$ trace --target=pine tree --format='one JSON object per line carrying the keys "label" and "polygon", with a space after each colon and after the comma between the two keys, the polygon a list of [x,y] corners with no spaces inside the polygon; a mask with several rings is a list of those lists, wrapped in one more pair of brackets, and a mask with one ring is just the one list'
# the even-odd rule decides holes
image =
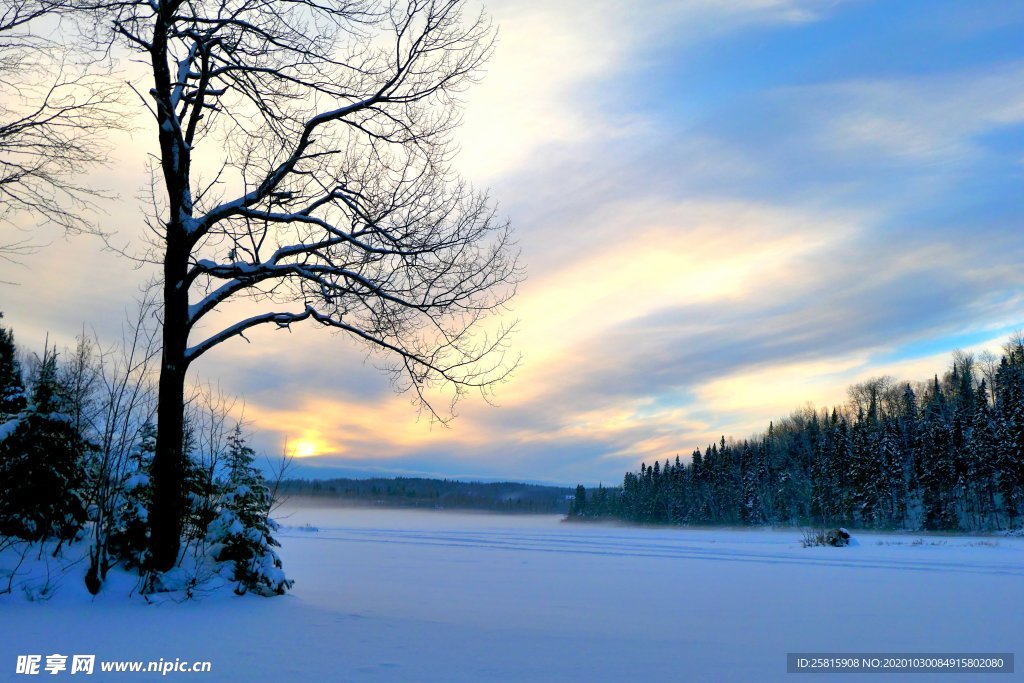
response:
{"label": "pine tree", "polygon": [[593,499],[590,503],[591,515],[598,518],[610,515],[608,495],[608,490],[603,487],[603,484],[599,484],[598,489],[594,492]]}
{"label": "pine tree", "polygon": [[945,396],[936,377],[933,383],[932,394],[923,415],[919,467],[919,475],[923,513],[922,524],[926,530],[959,529],[959,521],[957,516],[955,491],[956,481],[953,423]]}
{"label": "pine tree", "polygon": [[88,444],[74,428],[67,413],[67,400],[57,382],[57,356],[55,351],[47,351],[37,371],[29,405],[20,416],[16,427],[0,445],[0,534],[34,540],[56,537],[63,540],[75,538],[85,521],[86,513],[82,492],[84,481],[83,457]]}
{"label": "pine tree", "polygon": [[[197,441],[194,424],[186,418],[182,451],[184,458],[184,496],[186,504],[186,513],[182,532],[187,539],[203,539],[209,526],[217,516],[216,499],[219,494],[212,465],[204,466],[202,453],[197,453]],[[215,454],[206,454],[212,463],[215,459]]]}
{"label": "pine tree", "polygon": [[909,518],[912,498],[918,492],[917,469],[917,448],[919,441],[919,416],[916,395],[909,382],[905,387],[900,403],[898,421],[899,442],[904,478],[907,490],[907,507],[906,514]]}
{"label": "pine tree", "polygon": [[974,525],[975,529],[989,529],[998,525],[996,514],[996,491],[995,478],[998,453],[998,443],[994,415],[988,400],[988,390],[984,379],[977,388],[976,406],[967,449],[967,474],[972,497],[972,512],[975,518]]}
{"label": "pine tree", "polygon": [[109,552],[128,568],[137,568],[141,571],[145,567],[148,554],[149,528],[149,510],[152,500],[152,487],[150,477],[150,470],[155,449],[156,427],[150,422],[146,422],[140,430],[140,442],[128,457],[130,461],[122,487],[122,498],[118,507],[108,543]]}
{"label": "pine tree", "polygon": [[707,522],[709,518],[706,486],[706,471],[703,454],[698,447],[691,455],[691,484],[693,501],[690,506],[690,510],[687,520],[692,523],[698,523]]}
{"label": "pine tree", "polygon": [[849,470],[851,487],[849,494],[852,500],[852,510],[859,525],[869,527],[874,520],[874,505],[877,498],[875,488],[877,481],[875,468],[876,462],[873,450],[873,435],[870,420],[860,409],[852,428]]}
{"label": "pine tree", "polygon": [[880,469],[880,476],[878,510],[878,521],[880,525],[892,528],[902,527],[906,516],[906,488],[898,429],[894,421],[888,420],[883,425],[878,446],[878,453]]}
{"label": "pine tree", "polygon": [[572,516],[582,517],[588,515],[587,497],[585,487],[581,485],[577,485],[575,492],[575,495],[571,511]]}
{"label": "pine tree", "polygon": [[[25,408],[26,400],[20,365],[17,356],[17,350],[14,340],[13,332],[0,326],[0,425],[8,419],[18,414]],[[0,320],[4,316],[0,312]]]}
{"label": "pine tree", "polygon": [[744,442],[741,448],[740,463],[742,474],[743,499],[740,513],[742,520],[745,524],[756,525],[765,524],[766,518],[761,495],[762,487],[761,474],[757,456],[754,450],[748,442]]}
{"label": "pine tree", "polygon": [[841,520],[848,524],[853,521],[855,502],[852,490],[852,479],[850,473],[850,463],[852,459],[852,442],[849,424],[845,416],[838,416],[834,436],[834,447],[833,476],[832,485],[835,497],[835,512],[833,516],[833,520]]}
{"label": "pine tree", "polygon": [[999,443],[997,457],[999,474],[998,481],[998,489],[1009,527],[1018,523],[1024,498],[1022,488],[1024,484],[1024,374],[1022,370],[1024,358],[1017,362],[1018,354],[1012,350],[1008,357],[1004,357],[997,375],[998,393],[998,422],[997,427]]}
{"label": "pine tree", "polygon": [[228,441],[228,449],[226,455],[228,472],[220,513],[210,525],[208,536],[215,559],[228,565],[230,579],[236,583],[235,592],[241,595],[249,591],[262,595],[279,595],[287,591],[294,583],[285,577],[280,559],[274,548],[281,546],[271,535],[279,527],[269,516],[273,499],[260,471],[254,467],[254,452],[246,443],[240,427],[236,426]]}

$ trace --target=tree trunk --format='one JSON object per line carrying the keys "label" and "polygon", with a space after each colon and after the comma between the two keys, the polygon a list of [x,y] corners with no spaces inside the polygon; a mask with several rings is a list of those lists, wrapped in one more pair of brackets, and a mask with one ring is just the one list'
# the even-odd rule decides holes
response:
{"label": "tree trunk", "polygon": [[157,437],[152,467],[153,503],[150,513],[150,568],[157,571],[167,571],[175,565],[178,557],[185,513],[184,487],[185,457],[183,450],[184,422],[184,382],[188,364],[186,359],[188,300],[187,288],[183,287],[187,265],[187,252],[178,245],[181,240],[174,238],[176,226],[169,226],[168,246],[164,264],[165,275],[164,298],[163,345],[159,385],[157,415]]}

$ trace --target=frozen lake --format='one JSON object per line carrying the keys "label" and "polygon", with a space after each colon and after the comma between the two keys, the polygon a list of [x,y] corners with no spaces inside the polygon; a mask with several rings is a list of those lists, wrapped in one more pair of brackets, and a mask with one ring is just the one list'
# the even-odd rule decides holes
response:
{"label": "frozen lake", "polygon": [[[0,630],[6,673],[14,681],[14,654],[29,652],[93,652],[111,659],[210,659],[213,674],[176,674],[169,678],[262,681],[455,681],[658,680],[760,681],[786,679],[786,652],[1015,652],[1024,640],[1024,539],[953,537],[858,535],[859,547],[801,549],[798,531],[644,529],[562,523],[559,517],[297,507],[282,512],[282,557],[295,586],[290,596],[266,600],[220,596],[200,602],[146,606],[109,595],[90,605],[78,590],[43,605],[5,602]],[[835,677],[800,675],[797,680]]]}

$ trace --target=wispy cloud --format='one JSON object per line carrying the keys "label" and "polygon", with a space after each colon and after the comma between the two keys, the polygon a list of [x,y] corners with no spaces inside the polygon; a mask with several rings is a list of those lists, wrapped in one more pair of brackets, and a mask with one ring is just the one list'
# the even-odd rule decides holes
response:
{"label": "wispy cloud", "polygon": [[[1024,48],[989,17],[995,6],[936,1],[927,16],[886,3],[767,0],[658,2],[505,0],[490,7],[501,30],[498,49],[482,83],[468,94],[457,165],[472,180],[491,187],[516,229],[530,275],[514,305],[522,367],[498,395],[498,409],[469,399],[450,429],[420,419],[407,396],[396,395],[361,346],[321,330],[260,331],[204,357],[197,372],[246,397],[246,411],[265,450],[276,453],[285,436],[306,455],[305,468],[614,483],[627,466],[682,454],[725,433],[743,436],[805,402],[842,402],[846,384],[878,373],[922,380],[944,364],[945,352],[968,337],[975,348],[989,348],[1023,319],[1024,195]],[[113,327],[143,276],[109,253],[82,260],[85,243],[57,241],[31,264],[25,286],[4,293],[4,307],[23,341],[37,344],[46,328],[67,339],[86,321]],[[122,149],[116,185],[141,186],[144,148]],[[130,236],[139,230],[139,208],[127,201],[108,219]]]}
{"label": "wispy cloud", "polygon": [[865,163],[871,161],[910,164],[969,161],[968,157],[985,153],[978,137],[991,130],[1024,123],[1024,63],[1011,63],[997,67],[925,76],[882,79],[864,79],[782,91],[779,96],[804,109],[803,117],[817,127],[817,146],[845,158],[854,157]]}
{"label": "wispy cloud", "polygon": [[676,51],[692,49],[700,44],[748,26],[811,22],[825,16],[838,2],[826,3],[797,0],[663,0],[646,3],[640,12],[635,5],[614,0],[566,0],[556,3],[539,0],[514,0],[494,4],[492,8],[500,28],[498,48],[483,80],[468,96],[464,124],[457,137],[463,150],[457,165],[470,177],[482,182],[522,169],[538,171],[538,157],[548,145],[581,144],[633,136],[645,129],[646,119],[643,103],[631,99],[629,82],[638,77],[637,66],[650,61],[659,44],[670,43]]}

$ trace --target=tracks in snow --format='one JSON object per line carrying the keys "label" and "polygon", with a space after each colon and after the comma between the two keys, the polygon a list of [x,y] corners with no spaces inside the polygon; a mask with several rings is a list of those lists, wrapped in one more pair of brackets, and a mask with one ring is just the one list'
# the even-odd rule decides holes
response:
{"label": "tracks in snow", "polygon": [[[978,555],[965,560],[923,557],[905,558],[906,552],[927,552],[927,548],[911,550],[905,547],[889,550],[890,546],[863,546],[841,549],[804,549],[793,546],[761,540],[755,537],[748,541],[741,536],[747,532],[725,531],[723,541],[688,538],[682,535],[674,539],[662,533],[645,538],[643,533],[625,534],[621,532],[602,534],[561,531],[531,531],[500,529],[481,531],[337,527],[320,529],[315,533],[281,533],[281,537],[320,542],[373,543],[530,553],[534,552],[609,556],[625,558],[639,557],[681,561],[719,561],[770,564],[804,565],[810,567],[904,570],[909,571],[1024,576],[1024,563],[991,556],[988,549],[980,548],[973,550]],[[884,557],[891,552],[900,553],[903,557]]]}

